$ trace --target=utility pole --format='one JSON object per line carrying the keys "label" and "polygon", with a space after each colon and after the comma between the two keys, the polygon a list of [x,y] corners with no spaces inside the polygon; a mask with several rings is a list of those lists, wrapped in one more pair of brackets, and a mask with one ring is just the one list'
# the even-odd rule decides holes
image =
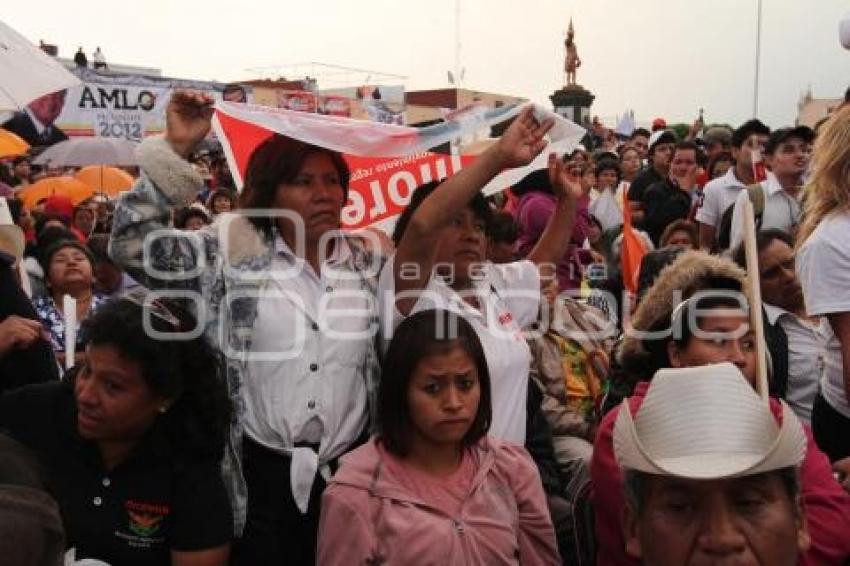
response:
{"label": "utility pole", "polygon": [[454,72],[455,82],[457,86],[460,86],[461,76],[461,39],[460,41],[461,27],[460,23],[461,11],[460,0],[455,0],[455,51]]}
{"label": "utility pole", "polygon": [[753,118],[758,118],[759,94],[760,57],[761,43],[762,11],[762,0],[757,0],[757,29],[756,38],[755,61],[754,91],[753,98]]}

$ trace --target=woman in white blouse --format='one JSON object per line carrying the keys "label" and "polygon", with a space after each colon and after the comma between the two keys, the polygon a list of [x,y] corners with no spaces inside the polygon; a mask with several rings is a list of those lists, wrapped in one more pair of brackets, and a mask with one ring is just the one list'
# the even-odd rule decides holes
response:
{"label": "woman in white blouse", "polygon": [[479,190],[502,170],[529,164],[547,146],[543,137],[552,125],[551,120],[538,124],[530,107],[522,112],[497,143],[485,152],[470,166],[438,185],[433,183],[417,189],[408,208],[399,220],[394,236],[398,249],[381,274],[378,286],[383,337],[388,340],[401,320],[415,312],[431,308],[443,308],[462,314],[476,330],[484,348],[492,380],[493,421],[490,431],[493,436],[522,444],[525,439],[526,401],[530,353],[521,330],[537,320],[541,293],[541,282],[554,276],[555,266],[566,250],[572,230],[580,188],[577,179],[570,178],[562,161],[553,154],[549,156],[549,175],[557,200],[556,209],[539,240],[525,260],[496,265],[485,261],[489,209]]}

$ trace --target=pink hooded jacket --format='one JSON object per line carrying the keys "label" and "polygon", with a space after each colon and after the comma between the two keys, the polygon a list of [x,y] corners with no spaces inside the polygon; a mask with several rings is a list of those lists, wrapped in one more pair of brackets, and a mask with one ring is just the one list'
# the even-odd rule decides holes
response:
{"label": "pink hooded jacket", "polygon": [[537,469],[524,448],[485,437],[473,449],[479,465],[459,515],[452,516],[416,496],[403,486],[386,461],[387,457],[374,439],[342,458],[342,464],[323,495],[320,523],[317,564],[321,566],[391,564],[490,566],[507,565],[552,565],[560,563],[552,524]]}

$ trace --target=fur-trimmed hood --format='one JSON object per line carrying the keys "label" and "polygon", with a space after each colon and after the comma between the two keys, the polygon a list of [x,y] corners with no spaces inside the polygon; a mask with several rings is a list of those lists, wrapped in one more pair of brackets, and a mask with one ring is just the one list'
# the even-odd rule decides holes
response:
{"label": "fur-trimmed hood", "polygon": [[[203,187],[203,180],[188,161],[184,159],[173,150],[163,136],[153,136],[142,142],[136,151],[140,167],[158,189],[162,191],[175,206],[187,206],[196,200],[198,194]],[[201,232],[216,235],[220,244],[222,253],[226,255],[230,265],[238,265],[250,259],[269,254],[270,245],[259,230],[244,216],[238,213],[226,213],[218,216],[213,224],[203,228]]]}
{"label": "fur-trimmed hood", "polygon": [[243,215],[237,212],[229,212],[218,215],[213,224],[202,228],[203,231],[216,234],[221,247],[220,252],[227,257],[230,265],[239,265],[254,258],[266,256],[271,252],[272,244],[261,231],[257,229],[251,221]]}
{"label": "fur-trimmed hood", "polygon": [[[746,273],[731,260],[699,251],[690,251],[682,254],[674,262],[662,269],[654,283],[646,293],[631,321],[631,327],[636,330],[647,331],[660,320],[669,320],[675,306],[674,295],[677,290],[681,293],[681,301],[689,298],[697,291],[710,288],[709,279],[716,278],[724,278],[738,281],[743,289]],[[618,351],[618,359],[622,365],[634,367],[647,359],[649,355],[640,339],[627,332]]]}
{"label": "fur-trimmed hood", "polygon": [[144,140],[136,150],[136,155],[140,169],[147,175],[156,187],[163,191],[176,206],[187,206],[194,201],[204,184],[203,180],[191,164],[175,152],[163,136],[153,136]]}

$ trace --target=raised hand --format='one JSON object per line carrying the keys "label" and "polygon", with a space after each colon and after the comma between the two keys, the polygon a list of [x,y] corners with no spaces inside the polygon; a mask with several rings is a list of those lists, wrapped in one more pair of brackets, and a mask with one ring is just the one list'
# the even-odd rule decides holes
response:
{"label": "raised hand", "polygon": [[539,123],[534,117],[533,108],[529,106],[522,110],[514,121],[505,132],[494,147],[498,154],[501,166],[505,168],[517,167],[526,165],[541,153],[546,146],[548,142],[543,138],[555,123],[551,118]]}
{"label": "raised hand", "polygon": [[557,198],[561,200],[574,203],[578,201],[582,194],[582,190],[579,176],[572,171],[567,166],[555,153],[549,153],[548,170],[550,183]]}
{"label": "raised hand", "polygon": [[185,158],[189,156],[193,150],[207,135],[211,126],[212,109],[213,99],[208,95],[199,91],[185,90],[175,90],[169,102],[166,112],[166,139],[175,151]]}

